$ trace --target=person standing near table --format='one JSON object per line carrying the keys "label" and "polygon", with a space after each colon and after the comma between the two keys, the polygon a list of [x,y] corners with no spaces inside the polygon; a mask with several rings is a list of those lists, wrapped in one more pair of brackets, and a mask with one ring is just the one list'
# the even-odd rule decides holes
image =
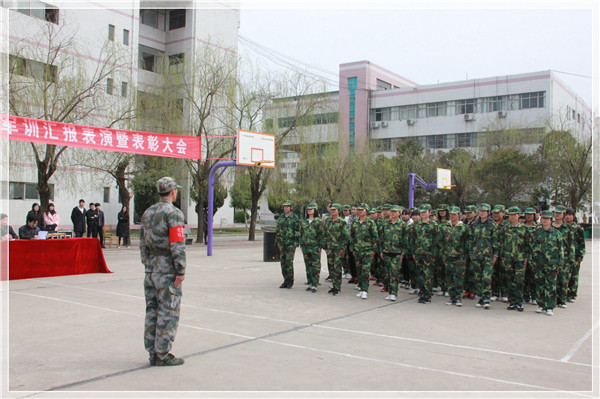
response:
{"label": "person standing near table", "polygon": [[97,238],[98,234],[98,214],[95,208],[95,203],[91,202],[90,201],[89,208],[86,213],[87,233],[87,237]]}
{"label": "person standing near table", "polygon": [[79,206],[73,208],[71,218],[73,225],[73,230],[75,234],[75,237],[82,237],[85,232],[86,228],[86,215],[85,202],[82,198],[79,201]]}
{"label": "person standing near table", "polygon": [[44,225],[44,229],[49,232],[54,232],[57,230],[60,223],[60,219],[58,214],[55,210],[55,207],[53,203],[48,204],[48,210],[43,215]]}
{"label": "person standing near table", "polygon": [[100,203],[96,203],[95,205],[96,211],[98,215],[98,232],[99,238],[101,245],[102,248],[105,248],[104,239],[104,232],[103,230],[105,222],[104,213],[101,209],[101,205]]}
{"label": "person standing near table", "polygon": [[121,210],[118,214],[118,220],[116,233],[118,237],[118,241],[117,248],[119,248],[121,241],[121,237],[123,240],[123,244],[126,248],[130,248],[130,218],[127,206],[123,205]]}
{"label": "person standing near table", "polygon": [[184,220],[183,212],[172,204],[177,198],[179,186],[172,177],[163,177],[157,181],[157,190],[160,196],[160,201],[147,209],[142,216],[140,234],[140,248],[141,260],[145,267],[144,287],[146,306],[144,337],[145,348],[149,353],[150,364],[154,366],[174,366],[183,364],[184,360],[169,353],[176,335],[180,314],[180,308],[182,292],[182,283],[185,279],[186,259],[184,236],[183,232]]}
{"label": "person standing near table", "polygon": [[30,217],[34,218],[37,222],[37,225],[39,229],[43,229],[44,225],[44,217],[42,212],[38,203],[34,203],[31,210],[29,211],[27,215],[26,220],[29,220]]}

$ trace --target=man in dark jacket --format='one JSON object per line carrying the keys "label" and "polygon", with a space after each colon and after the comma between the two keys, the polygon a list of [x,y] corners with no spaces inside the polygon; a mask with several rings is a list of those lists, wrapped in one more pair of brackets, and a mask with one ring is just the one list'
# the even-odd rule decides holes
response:
{"label": "man in dark jacket", "polygon": [[86,228],[86,220],[85,213],[86,215],[85,202],[82,198],[79,201],[79,206],[74,207],[72,211],[71,218],[73,225],[73,230],[76,237],[82,237],[85,232]]}
{"label": "man in dark jacket", "polygon": [[36,225],[38,224],[37,219],[33,216],[27,216],[27,224],[19,228],[19,238],[22,240],[26,239],[28,240],[37,239],[40,228]]}
{"label": "man in dark jacket", "polygon": [[87,237],[98,238],[98,213],[95,208],[95,203],[91,202],[90,201],[89,208],[86,213],[87,231]]}
{"label": "man in dark jacket", "polygon": [[100,203],[96,203],[95,205],[98,216],[98,232],[99,238],[101,245],[102,248],[105,248],[104,241],[104,232],[103,230],[105,222],[104,217],[104,213],[101,209],[101,205]]}

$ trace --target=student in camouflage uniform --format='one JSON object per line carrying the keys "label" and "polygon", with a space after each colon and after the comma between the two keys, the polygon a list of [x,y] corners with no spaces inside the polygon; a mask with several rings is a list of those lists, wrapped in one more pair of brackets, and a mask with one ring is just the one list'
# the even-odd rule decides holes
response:
{"label": "student in camouflage uniform", "polygon": [[160,202],[149,207],[144,213],[141,220],[140,237],[140,248],[141,260],[145,267],[144,287],[146,306],[144,337],[145,348],[149,353],[149,360],[151,365],[160,366],[174,366],[183,364],[184,360],[173,356],[170,352],[177,330],[180,314],[180,308],[182,292],[182,283],[185,277],[186,261],[185,247],[183,231],[184,217],[182,211],[175,207],[172,202],[176,200],[179,187],[172,177],[163,177],[157,181],[157,190],[161,197]]}
{"label": "student in camouflage uniform", "polygon": [[[356,269],[356,264],[354,256],[350,248],[351,243],[349,241],[345,256],[346,258],[347,270],[349,270],[350,275],[349,284],[358,284],[358,273]],[[356,206],[352,205],[350,208],[350,215],[344,218],[347,224],[348,232],[350,234],[354,221],[358,218]]]}
{"label": "student in camouflage uniform", "polygon": [[321,249],[323,246],[323,222],[318,216],[318,207],[316,203],[312,202],[307,205],[307,217],[300,222],[300,244],[303,254],[305,263],[307,278],[309,286],[306,290],[311,292],[316,293],[321,267]]}
{"label": "student in camouflage uniform", "polygon": [[[524,288],[523,294],[525,303],[529,302],[534,305],[538,304],[537,303],[536,298],[536,291],[537,293],[536,284],[535,271],[533,267],[533,262],[528,262],[525,273]],[[533,234],[533,231],[539,227],[538,223],[535,220],[536,211],[533,207],[529,207],[525,209],[525,225],[528,229],[531,235]]]}
{"label": "student in camouflage uniform", "polygon": [[[494,301],[500,299],[504,302],[508,302],[508,291],[506,274],[502,262],[502,254],[500,251],[498,260],[494,265],[492,277],[492,295],[491,300]],[[499,233],[510,223],[504,219],[505,211],[505,205],[496,205],[492,210],[492,218],[498,226]]]}
{"label": "student in camouflage uniform", "polygon": [[[475,275],[471,259],[467,252],[467,256],[465,272],[464,287],[464,291],[463,298],[474,299],[475,297]],[[469,205],[465,207],[465,212],[466,218],[463,223],[468,227],[468,233],[470,236],[470,230],[472,225],[476,219],[476,214],[477,210],[474,205]]]}
{"label": "student in camouflage uniform", "polygon": [[[374,249],[374,257],[371,266],[371,276],[370,280],[373,281],[373,286],[378,286],[383,285],[381,271],[381,264],[379,251],[379,247]],[[379,234],[379,227],[381,223],[381,219],[379,216],[378,207],[373,207],[368,210],[368,217],[372,219],[375,223],[378,232]]]}
{"label": "student in camouflage uniform", "polygon": [[552,212],[548,211],[543,211],[541,215],[541,227],[532,231],[532,260],[536,274],[538,291],[536,296],[538,305],[537,313],[546,313],[546,315],[552,316],[556,298],[556,279],[559,267],[564,261],[563,238],[559,231],[551,226],[552,222]]}
{"label": "student in camouflage uniform", "polygon": [[378,238],[378,233],[375,221],[367,217],[367,205],[363,203],[357,206],[358,215],[358,219],[354,221],[351,233],[352,251],[355,257],[358,276],[358,288],[359,292],[356,297],[367,299],[368,295],[368,290],[371,266],[375,255],[375,250],[379,247]]}
{"label": "student in camouflage uniform", "polygon": [[433,271],[437,254],[438,225],[434,222],[430,220],[430,207],[427,203],[419,208],[420,220],[414,224],[411,252],[415,261],[417,272],[417,279],[419,291],[419,303],[427,304],[431,302],[433,278]]}
{"label": "student in camouflage uniform", "polygon": [[323,240],[328,260],[331,258],[332,262],[331,274],[333,287],[328,292],[335,296],[339,294],[341,290],[341,284],[343,263],[344,257],[349,241],[349,233],[346,221],[338,216],[342,208],[340,204],[335,203],[331,205],[330,213],[331,217],[324,222],[324,236]]}
{"label": "student in camouflage uniform", "polygon": [[497,239],[497,232],[498,226],[489,216],[491,207],[484,203],[479,205],[479,217],[473,224],[470,232],[469,245],[469,254],[474,268],[476,283],[476,294],[481,297],[476,307],[482,307],[488,310],[490,306],[493,265],[497,262],[499,249]]}
{"label": "student in camouflage uniform", "polygon": [[446,268],[445,273],[447,277],[447,284],[449,291],[449,299],[446,304],[451,305],[462,306],[461,299],[463,291],[463,287],[466,263],[468,255],[468,247],[469,229],[460,219],[460,208],[456,206],[452,206],[448,211],[451,219],[440,225],[440,234],[442,238],[440,245],[440,252],[445,260]]}
{"label": "student in camouflage uniform", "polygon": [[405,230],[407,246],[405,254],[405,259],[407,259],[407,265],[410,277],[410,288],[409,294],[417,294],[419,291],[417,281],[417,271],[415,259],[413,249],[416,245],[415,240],[414,231],[416,223],[420,220],[420,214],[417,209],[410,210],[411,217],[407,223],[406,232]]}
{"label": "student in camouflage uniform", "polygon": [[[439,252],[435,262],[433,282],[433,287],[439,287],[437,294],[441,296],[444,295],[449,296],[448,291],[446,271],[446,263],[444,257],[445,253]],[[448,208],[449,210],[448,204],[441,204],[437,209],[437,214],[436,223],[440,227],[449,221]],[[441,242],[443,241],[443,237],[441,235],[436,239]],[[442,229],[438,229],[440,235]]]}
{"label": "student in camouflage uniform", "polygon": [[405,231],[405,223],[399,217],[401,208],[394,204],[390,209],[390,220],[382,224],[380,228],[380,248],[381,258],[384,262],[385,266],[384,271],[389,274],[385,279],[389,292],[386,300],[396,301],[398,292],[398,284],[404,251],[406,246]]}
{"label": "student in camouflage uniform", "polygon": [[293,202],[288,200],[283,205],[284,214],[279,216],[276,227],[276,237],[275,242],[280,252],[280,260],[282,273],[284,281],[279,288],[292,288],[294,281],[294,273],[293,264],[296,247],[299,245],[300,234],[299,233],[299,222],[297,216],[292,213],[293,207]]}
{"label": "student in camouflage uniform", "polygon": [[568,289],[568,284],[570,276],[570,266],[575,260],[575,248],[573,231],[571,229],[564,221],[564,215],[567,208],[561,205],[557,205],[554,212],[554,216],[555,220],[552,226],[561,232],[563,239],[564,262],[560,264],[557,277],[557,306],[561,308],[566,308]]}
{"label": "student in camouflage uniform", "polygon": [[564,219],[566,224],[570,227],[573,232],[573,236],[575,249],[575,257],[570,267],[570,274],[567,295],[567,302],[574,302],[577,296],[579,275],[580,266],[586,251],[584,230],[580,225],[575,222],[574,210],[568,207]]}
{"label": "student in camouflage uniform", "polygon": [[523,291],[525,272],[528,263],[531,257],[531,237],[528,229],[524,224],[519,223],[520,209],[517,207],[512,207],[508,209],[509,224],[500,231],[499,241],[501,249],[503,266],[507,280],[509,304],[507,310],[516,310],[523,312]]}

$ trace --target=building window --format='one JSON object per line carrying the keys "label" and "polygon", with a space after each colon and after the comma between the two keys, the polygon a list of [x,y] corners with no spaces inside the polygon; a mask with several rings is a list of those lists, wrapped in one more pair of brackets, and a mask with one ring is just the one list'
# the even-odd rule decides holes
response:
{"label": "building window", "polygon": [[166,14],[165,10],[149,9],[140,9],[140,19],[142,24],[161,30],[165,31],[165,26]]}
{"label": "building window", "polygon": [[492,112],[504,110],[506,109],[506,97],[504,96],[497,96],[495,97],[488,97],[484,103],[484,108],[485,106],[484,112]]}
{"label": "building window", "polygon": [[[34,200],[39,199],[39,194],[37,186],[37,183],[11,182],[9,182],[9,199],[20,200],[28,200],[32,199]],[[49,184],[50,192],[50,200],[54,202],[54,184]]]}
{"label": "building window", "polygon": [[178,53],[180,54],[169,55],[169,73],[183,73],[184,71],[184,53]]}
{"label": "building window", "polygon": [[535,92],[533,93],[524,93],[519,95],[520,105],[519,109],[544,108],[545,92]]}
{"label": "building window", "polygon": [[478,133],[471,132],[469,133],[464,133],[456,134],[456,147],[474,147],[477,134]]}
{"label": "building window", "polygon": [[163,69],[164,60],[165,54],[163,51],[142,45],[139,45],[139,67],[144,70],[158,73],[162,73]]}
{"label": "building window", "polygon": [[377,90],[390,90],[392,87],[393,86],[389,83],[379,79],[376,79]]}
{"label": "building window", "polygon": [[437,149],[446,148],[446,142],[447,136],[445,135],[430,135],[432,136],[427,136],[427,148]]}
{"label": "building window", "polygon": [[105,204],[110,202],[110,187],[104,187],[103,190],[103,203],[105,203]]}
{"label": "building window", "polygon": [[49,82],[57,82],[57,68],[56,66],[35,61],[16,56],[10,55],[9,61],[10,63],[10,72],[16,75],[24,76],[33,78],[36,80],[41,80]]}
{"label": "building window", "polygon": [[426,117],[431,117],[442,116],[446,115],[446,103],[444,102],[439,102],[437,103],[430,103],[426,104]]}
{"label": "building window", "polygon": [[178,9],[174,10],[170,10],[169,13],[169,30],[173,30],[185,27],[186,11],[185,9]]}
{"label": "building window", "polygon": [[128,83],[126,82],[122,82],[121,89],[121,96],[123,97],[127,97]]}
{"label": "building window", "polygon": [[110,24],[108,26],[108,40],[113,41],[114,41],[115,33],[115,26]]}
{"label": "building window", "polygon": [[273,119],[271,118],[267,119],[266,118],[264,125],[265,130],[269,130],[273,129]]}
{"label": "building window", "polygon": [[391,120],[391,109],[389,108],[375,108],[373,117],[375,121],[387,121]]}
{"label": "building window", "polygon": [[129,45],[129,30],[125,29],[123,29],[123,44],[125,45]]}
{"label": "building window", "polygon": [[468,99],[464,100],[457,100],[456,103],[457,106],[456,109],[457,114],[462,114],[473,113],[475,112],[475,108],[476,100],[474,99]]}
{"label": "building window", "polygon": [[17,3],[17,7],[16,11],[23,14],[42,19],[55,24],[59,24],[59,9],[57,8],[37,0],[18,0]]}
{"label": "building window", "polygon": [[106,90],[107,94],[111,95],[113,94],[114,80],[111,78],[107,78],[107,86]]}
{"label": "building window", "polygon": [[400,117],[402,120],[411,119],[415,119],[417,116],[417,106],[415,105],[411,105],[407,106],[402,106],[400,109]]}

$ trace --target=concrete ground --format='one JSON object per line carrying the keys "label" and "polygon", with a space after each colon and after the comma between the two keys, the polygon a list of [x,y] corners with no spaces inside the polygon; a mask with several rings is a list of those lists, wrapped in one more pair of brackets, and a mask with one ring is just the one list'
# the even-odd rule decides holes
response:
{"label": "concrete ground", "polygon": [[435,296],[431,305],[418,304],[415,296],[401,289],[397,303],[386,302],[378,287],[370,287],[368,300],[356,299],[354,287],[343,280],[342,294],[336,297],[327,294],[327,265],[323,254],[321,284],[317,293],[306,292],[304,267],[301,252],[296,251],[295,270],[296,285],[290,290],[278,288],[282,281],[278,262],[262,262],[262,241],[248,242],[242,237],[216,237],[213,257],[206,257],[206,246],[197,243],[187,248],[188,269],[183,288],[181,322],[172,353],[185,359],[183,367],[149,367],[142,337],[144,318],[143,271],[137,247],[105,250],[105,257],[112,274],[93,274],[11,281],[5,285],[4,300],[3,351],[2,397],[418,397],[598,397],[598,264],[593,267],[592,258],[598,256],[599,243],[587,241],[588,251],[581,270],[579,298],[566,309],[556,309],[553,317],[535,313],[536,305],[526,305],[525,312],[507,311],[504,303],[494,302],[490,310],[475,308],[475,301],[465,300],[462,308],[445,305],[446,298]]}

